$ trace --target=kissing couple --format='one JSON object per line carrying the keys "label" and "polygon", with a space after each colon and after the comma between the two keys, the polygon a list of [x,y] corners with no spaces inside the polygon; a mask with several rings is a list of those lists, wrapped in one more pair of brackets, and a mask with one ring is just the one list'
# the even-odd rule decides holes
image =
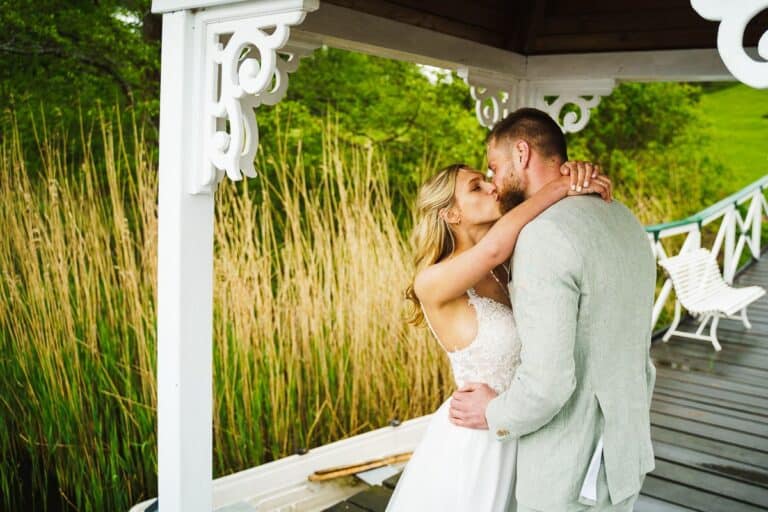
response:
{"label": "kissing couple", "polygon": [[493,180],[463,164],[450,165],[428,180],[420,189],[413,238],[416,271],[406,296],[414,305],[413,322],[425,321],[438,343],[446,350],[458,389],[433,414],[423,438],[402,474],[388,506],[388,512],[451,511],[481,512],[512,511],[522,512],[631,511],[647,474],[655,468],[648,413],[656,374],[649,353],[657,265],[643,227],[625,205],[612,199],[612,183],[597,166],[584,162],[568,162],[565,136],[551,117],[538,109],[524,108],[510,114],[493,128],[487,139],[487,157]]}

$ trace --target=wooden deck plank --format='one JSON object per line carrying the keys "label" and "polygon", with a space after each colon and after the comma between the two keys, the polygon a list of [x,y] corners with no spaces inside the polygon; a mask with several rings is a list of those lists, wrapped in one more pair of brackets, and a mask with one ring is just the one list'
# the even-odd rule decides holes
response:
{"label": "wooden deck plank", "polygon": [[696,419],[660,413],[651,410],[651,424],[673,430],[690,433],[695,435],[728,443],[747,448],[760,450],[768,456],[768,439],[746,433],[736,431],[716,425],[701,422]]}
{"label": "wooden deck plank", "polygon": [[700,371],[718,373],[725,376],[732,376],[739,380],[746,376],[751,376],[757,379],[765,379],[768,374],[768,363],[761,356],[750,351],[745,354],[732,352],[727,354],[723,353],[728,345],[723,345],[723,350],[719,354],[713,350],[698,350],[682,345],[676,345],[674,336],[668,343],[660,347],[654,347],[652,358],[663,365],[665,361],[685,361],[694,368]]}
{"label": "wooden deck plank", "polygon": [[761,398],[767,396],[764,389],[750,385],[726,379],[719,376],[700,372],[688,371],[661,366],[657,366],[657,381],[660,380],[672,379],[695,384],[703,385],[718,389],[730,391],[748,396]]}
{"label": "wooden deck plank", "polygon": [[633,512],[684,512],[695,511],[692,509],[673,504],[669,502],[641,494],[633,507]]}
{"label": "wooden deck plank", "polygon": [[[736,331],[732,331],[726,328],[718,327],[718,337],[720,342],[723,347],[732,347],[737,346],[752,349],[765,350],[766,344],[763,340],[767,335],[752,332]],[[674,340],[679,341],[687,340],[685,338],[673,337]],[[707,341],[700,341],[703,345],[712,347]],[[671,339],[668,343],[674,343]]]}
{"label": "wooden deck plank", "polygon": [[664,402],[654,399],[651,405],[651,413],[674,416],[695,421],[700,424],[704,424],[730,430],[733,436],[737,433],[748,434],[756,442],[760,442],[760,446],[765,446],[765,450],[768,451],[768,429],[763,421],[750,421],[728,415],[707,411],[697,407],[693,407],[684,405]]}
{"label": "wooden deck plank", "polygon": [[[768,343],[765,342],[765,335],[753,331],[752,329],[746,330],[740,323],[721,320],[718,326],[718,337],[726,344],[733,347],[739,347],[745,350],[754,351],[759,354],[764,354],[768,349]],[[690,345],[708,348],[713,351],[712,345],[708,341],[698,340],[682,337],[675,337],[677,344]],[[695,330],[693,325],[686,324],[685,330],[689,332]]]}
{"label": "wooden deck plank", "polygon": [[746,383],[750,385],[761,387],[768,387],[768,369],[757,366],[760,362],[753,359],[752,361],[740,363],[719,359],[714,356],[698,355],[684,349],[678,349],[671,353],[663,354],[654,354],[654,358],[657,363],[662,365],[671,362],[683,363],[683,368],[688,367],[695,371],[707,374],[714,375]]}
{"label": "wooden deck plank", "polygon": [[[715,397],[710,397],[685,391],[680,391],[663,387],[658,385],[655,389],[655,398],[664,401],[671,401],[675,402],[682,401],[691,405],[711,406],[717,408],[725,414],[734,414],[745,419],[754,419],[753,415],[764,420],[768,420],[768,411],[764,408],[751,406],[747,404],[742,404],[720,399]],[[741,416],[744,414],[749,416]]]}
{"label": "wooden deck plank", "polygon": [[[747,306],[747,314],[749,321],[753,324],[757,323],[764,329],[768,329],[768,303],[763,298]],[[743,326],[740,318],[721,319],[721,321],[729,324],[735,327],[746,330]],[[768,290],[768,282],[763,282],[760,286]]]}
{"label": "wooden deck plank", "polygon": [[667,374],[657,367],[656,384],[662,387],[684,391],[689,393],[715,397],[729,402],[746,404],[756,407],[765,407],[768,397],[751,386],[733,386],[731,382],[700,376],[690,376],[682,373],[674,374]]}
{"label": "wooden deck plank", "polygon": [[369,510],[373,512],[382,512],[385,510],[390,498],[392,494],[392,490],[382,486],[372,486],[368,489],[352,496],[347,501],[365,510]]}
{"label": "wooden deck plank", "polygon": [[738,344],[755,347],[756,348],[764,348],[768,345],[765,340],[767,333],[758,331],[754,329],[746,330],[743,327],[733,328],[727,324],[718,327],[718,338],[725,338],[727,344]]}
{"label": "wooden deck plank", "polygon": [[[664,461],[686,466],[700,470],[710,472],[719,476],[743,482],[764,489],[768,489],[768,469],[754,466],[727,459],[719,456],[707,454],[691,449],[654,440],[654,452],[658,460]],[[768,495],[764,490],[763,494]]]}
{"label": "wooden deck plank", "polygon": [[717,362],[709,361],[703,358],[692,357],[684,354],[669,353],[660,358],[658,354],[654,354],[654,361],[656,366],[664,366],[669,368],[693,371],[750,385],[765,389],[768,389],[768,371],[760,369],[753,369],[748,367],[735,365],[723,362]]}
{"label": "wooden deck plank", "polygon": [[722,331],[719,335],[719,340],[724,350],[717,353],[709,342],[689,340],[682,338],[674,338],[667,343],[660,343],[652,349],[652,357],[660,358],[666,354],[681,351],[701,357],[708,358],[716,362],[721,361],[766,369],[768,354],[768,347],[763,348],[742,344],[730,343],[729,338],[724,338]]}
{"label": "wooden deck plank", "polygon": [[657,425],[651,425],[651,434],[654,442],[662,442],[690,449],[705,454],[717,456],[723,459],[745,464],[764,470],[768,470],[768,458],[764,452],[757,451],[747,447],[726,443],[718,439],[713,439],[690,433],[671,429]]}
{"label": "wooden deck plank", "polygon": [[748,504],[759,507],[763,510],[768,509],[768,492],[763,488],[729,478],[719,476],[710,472],[666,461],[661,459],[657,459],[656,468],[651,474],[655,477],[671,480],[685,485],[692,489],[696,489],[706,492],[714,490],[720,495],[731,497]]}
{"label": "wooden deck plank", "polygon": [[719,337],[722,333],[726,333],[736,335],[734,341],[737,342],[742,342],[738,337],[739,334],[744,335],[745,340],[752,343],[755,347],[765,347],[766,345],[763,340],[766,335],[768,335],[768,326],[760,321],[752,322],[752,328],[747,330],[740,324],[742,323],[726,319],[722,319],[718,328]]}
{"label": "wooden deck plank", "polygon": [[[750,323],[756,322],[765,326],[768,327],[768,308],[758,300],[757,302],[753,303],[747,307],[747,313]],[[723,319],[723,321],[731,322],[743,325],[740,319]],[[763,283],[761,287],[766,288],[767,283]]]}
{"label": "wooden deck plank", "polygon": [[673,404],[695,408],[714,413],[741,419],[752,422],[760,423],[768,421],[768,415],[765,411],[747,410],[729,406],[724,406],[716,399],[696,398],[690,395],[682,394],[677,394],[673,392],[665,392],[663,388],[657,389],[653,399],[664,403]]}
{"label": "wooden deck plank", "polygon": [[[746,331],[742,327],[737,330],[731,329],[727,325],[719,324],[718,331],[718,339],[723,347],[741,347],[748,350],[756,349],[757,353],[763,353],[768,346],[765,341],[766,335],[756,332],[752,330]],[[675,347],[679,343],[685,344],[690,343],[696,343],[715,352],[711,343],[704,340],[693,340],[689,338],[674,336],[669,341],[665,342],[660,339],[655,342],[653,349],[658,350],[666,346]],[[696,331],[696,326],[692,324],[688,323],[681,326],[682,331],[692,333]],[[708,327],[705,330],[708,335]]]}
{"label": "wooden deck plank", "polygon": [[687,340],[675,339],[674,345],[665,344],[657,349],[654,354],[657,357],[661,357],[667,353],[674,353],[683,354],[706,359],[712,361],[716,364],[721,362],[758,369],[765,371],[768,367],[768,349],[761,352],[753,348],[737,347],[730,345],[725,345],[730,349],[716,352],[710,344],[706,343],[692,343]]}
{"label": "wooden deck plank", "polygon": [[766,512],[763,508],[721,495],[692,488],[672,480],[667,480],[650,474],[645,477],[642,494],[680,506],[688,507],[700,512]]}
{"label": "wooden deck plank", "polygon": [[768,397],[765,398],[756,396],[733,392],[700,384],[691,383],[674,379],[669,378],[665,379],[657,379],[655,390],[660,393],[673,394],[678,393],[689,397],[694,400],[700,399],[707,400],[713,400],[725,407],[732,407],[738,409],[744,408],[748,410],[752,410],[765,413],[768,412]]}
{"label": "wooden deck plank", "polygon": [[390,489],[394,489],[402,474],[402,472],[399,473],[390,477],[383,481],[384,488],[385,487]]}

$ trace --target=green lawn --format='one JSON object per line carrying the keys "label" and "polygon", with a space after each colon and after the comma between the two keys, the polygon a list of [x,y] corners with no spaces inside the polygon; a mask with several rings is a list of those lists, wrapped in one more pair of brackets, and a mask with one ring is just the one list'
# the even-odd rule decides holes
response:
{"label": "green lawn", "polygon": [[736,191],[768,173],[768,90],[757,90],[741,84],[719,84],[705,90],[701,102],[707,119],[711,124],[712,136],[707,146],[708,151],[734,170],[734,174],[737,180],[731,192]]}

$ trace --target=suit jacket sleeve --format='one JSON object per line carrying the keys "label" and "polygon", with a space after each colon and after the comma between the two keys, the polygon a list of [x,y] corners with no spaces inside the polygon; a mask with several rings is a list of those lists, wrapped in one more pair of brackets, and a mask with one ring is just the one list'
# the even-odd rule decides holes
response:
{"label": "suit jacket sleeve", "polygon": [[490,402],[486,410],[486,418],[490,429],[499,439],[516,438],[537,430],[548,423],[563,407],[576,388],[574,349],[583,265],[582,255],[577,253],[564,232],[552,221],[539,218],[521,232],[515,250],[512,269],[514,292],[512,303],[519,336],[522,344],[521,361],[509,388]]}

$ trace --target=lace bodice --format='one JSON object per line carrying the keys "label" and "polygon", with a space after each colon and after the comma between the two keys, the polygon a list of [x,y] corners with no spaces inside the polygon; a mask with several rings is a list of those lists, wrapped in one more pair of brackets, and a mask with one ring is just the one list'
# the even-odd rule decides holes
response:
{"label": "lace bodice", "polygon": [[475,308],[478,323],[476,338],[465,348],[447,353],[450,360],[457,387],[467,382],[485,382],[497,392],[501,393],[509,387],[515,372],[520,363],[520,352],[521,346],[511,309],[505,305],[489,298],[478,295],[474,289],[468,289],[468,302]]}

